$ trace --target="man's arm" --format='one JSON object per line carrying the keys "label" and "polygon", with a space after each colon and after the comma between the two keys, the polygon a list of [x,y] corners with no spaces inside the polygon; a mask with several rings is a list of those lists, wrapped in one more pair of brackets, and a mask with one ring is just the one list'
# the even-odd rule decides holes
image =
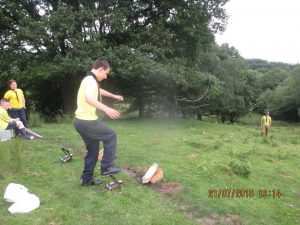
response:
{"label": "man's arm", "polygon": [[[94,93],[97,89],[98,88],[96,83],[94,83],[90,85],[86,92],[85,99],[87,103],[102,111],[108,116],[112,119],[116,119],[120,117],[120,113],[116,110],[107,106],[104,104],[96,100],[93,96]],[[112,95],[111,93],[107,92],[108,93]]]}
{"label": "man's arm", "polygon": [[102,111],[112,119],[116,119],[120,117],[120,113],[116,110],[107,106],[104,104],[96,100],[90,96],[86,96],[86,102],[91,105]]}
{"label": "man's arm", "polygon": [[19,121],[20,121],[20,118],[17,118],[13,119],[15,118],[10,118],[10,122]]}
{"label": "man's arm", "polygon": [[23,95],[23,106],[26,110],[26,105],[25,98]]}
{"label": "man's arm", "polygon": [[100,93],[102,97],[103,96],[115,99],[121,101],[123,101],[123,96],[119,95],[115,95],[103,89],[100,89]]}

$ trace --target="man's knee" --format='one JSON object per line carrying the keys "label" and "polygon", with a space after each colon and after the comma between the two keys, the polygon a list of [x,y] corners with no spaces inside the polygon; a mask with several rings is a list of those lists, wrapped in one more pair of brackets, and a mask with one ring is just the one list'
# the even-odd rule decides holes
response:
{"label": "man's knee", "polygon": [[21,121],[16,121],[16,126],[20,129],[24,128],[23,122]]}
{"label": "man's knee", "polygon": [[117,135],[115,131],[112,131],[110,135],[109,136],[110,141],[116,141],[117,137]]}
{"label": "man's knee", "polygon": [[111,147],[116,146],[117,141],[117,137],[116,132],[112,131],[111,133],[106,136],[105,140],[103,140],[104,145],[108,147],[109,146]]}
{"label": "man's knee", "polygon": [[112,131],[112,135],[116,137],[117,135],[115,131],[113,129]]}

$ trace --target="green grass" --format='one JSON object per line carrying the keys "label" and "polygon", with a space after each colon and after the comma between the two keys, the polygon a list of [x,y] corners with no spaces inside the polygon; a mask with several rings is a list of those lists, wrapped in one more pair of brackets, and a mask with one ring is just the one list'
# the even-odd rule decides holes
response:
{"label": "green grass", "polygon": [[[51,225],[62,224],[120,224],[208,224],[212,222],[219,224],[298,224],[300,216],[300,171],[299,167],[300,145],[300,125],[276,124],[276,120],[268,138],[261,137],[259,125],[227,125],[214,122],[191,120],[123,120],[106,122],[118,133],[118,153],[117,164],[124,167],[135,168],[149,167],[153,162],[157,162],[164,170],[164,183],[172,182],[182,186],[182,191],[168,193],[163,195],[154,191],[151,187],[138,184],[135,179],[123,173],[118,177],[126,181],[122,189],[111,192],[102,190],[98,187],[80,187],[79,180],[83,165],[83,159],[78,157],[68,164],[58,165],[53,163],[61,157],[60,144],[74,146],[74,153],[85,151],[85,147],[81,139],[74,129],[71,123],[46,124],[34,130],[45,136],[45,140],[32,141],[14,140],[10,143],[22,146],[21,157],[22,165],[9,172],[3,173],[0,179],[0,187],[3,192],[10,182],[24,184],[32,194],[36,194],[41,199],[41,207],[29,214],[13,216],[6,211],[9,205],[5,200],[0,201],[0,224],[28,224],[32,225],[47,224]],[[225,189],[242,189],[253,192],[254,197],[222,197],[222,191],[219,197],[209,197],[209,193]],[[281,197],[260,197],[258,191],[262,189],[273,190],[280,190]],[[96,179],[101,177],[96,169],[95,173]],[[246,168],[247,176],[240,172]],[[4,143],[0,143],[1,149]]]}
{"label": "green grass", "polygon": [[21,140],[15,140],[14,142],[10,141],[5,141],[7,142],[0,143],[1,148],[0,153],[0,179],[2,179],[7,176],[13,175],[14,174],[18,174],[22,172],[22,167],[23,163],[22,158],[23,144]]}
{"label": "green grass", "polygon": [[32,111],[34,112],[30,112],[29,118],[30,118],[29,122],[29,126],[32,127],[40,127],[44,124],[44,120],[39,112],[38,112]]}

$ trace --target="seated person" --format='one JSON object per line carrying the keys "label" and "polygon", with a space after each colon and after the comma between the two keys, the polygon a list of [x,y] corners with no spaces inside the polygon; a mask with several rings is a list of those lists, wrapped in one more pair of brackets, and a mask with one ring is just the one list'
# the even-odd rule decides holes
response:
{"label": "seated person", "polygon": [[18,130],[18,131],[22,136],[24,139],[31,140],[35,137],[28,135],[22,122],[19,118],[15,119],[10,118],[7,112],[7,111],[10,107],[10,105],[9,100],[8,100],[4,98],[0,100],[0,130],[7,130],[11,129]]}

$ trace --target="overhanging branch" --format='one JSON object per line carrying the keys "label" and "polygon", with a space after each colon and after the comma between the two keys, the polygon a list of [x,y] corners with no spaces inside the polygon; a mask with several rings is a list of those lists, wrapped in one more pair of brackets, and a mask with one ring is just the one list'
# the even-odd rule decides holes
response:
{"label": "overhanging branch", "polygon": [[196,99],[192,99],[182,98],[175,97],[175,100],[180,102],[184,102],[193,103],[201,101],[206,95],[209,90],[209,86],[204,93]]}

